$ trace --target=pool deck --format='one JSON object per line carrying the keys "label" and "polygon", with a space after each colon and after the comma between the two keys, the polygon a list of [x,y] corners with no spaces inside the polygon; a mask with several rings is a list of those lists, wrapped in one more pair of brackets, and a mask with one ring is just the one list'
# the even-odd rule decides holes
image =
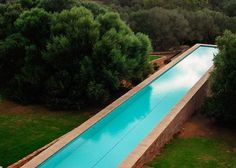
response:
{"label": "pool deck", "polygon": [[[132,96],[151,82],[185,57],[200,46],[216,47],[215,45],[201,44],[197,44],[192,47],[183,53],[182,54],[160,70],[155,73],[141,83],[112,103],[81,125],[68,133],[57,139],[54,143],[37,155],[25,163],[22,167],[25,168],[31,168],[39,166],[43,162],[62,148],[67,144],[80,135],[93,125],[115,109],[117,107],[127,100]],[[172,110],[164,119],[138,146],[123,162],[120,166],[122,168],[137,167],[141,167],[147,160],[147,156],[149,158],[150,152],[146,153],[151,149],[151,154],[157,152],[149,147],[154,145],[158,139],[159,135],[161,135],[165,129],[171,125],[173,121],[186,105],[189,101],[207,81],[209,77],[209,73],[214,68],[211,68],[201,79],[188,93]],[[21,167],[17,164],[14,164],[13,167]],[[166,141],[161,142],[162,147]],[[167,134],[172,134],[171,132]]]}

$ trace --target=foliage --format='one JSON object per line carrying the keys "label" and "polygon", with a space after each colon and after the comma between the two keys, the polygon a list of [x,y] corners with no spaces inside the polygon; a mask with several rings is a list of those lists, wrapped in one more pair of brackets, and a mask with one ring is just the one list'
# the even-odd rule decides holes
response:
{"label": "foliage", "polygon": [[39,0],[37,4],[37,6],[46,10],[47,11],[57,12],[61,11],[65,9],[69,9],[75,4],[74,0]]}
{"label": "foliage", "polygon": [[235,79],[236,73],[236,35],[228,31],[226,31],[223,36],[217,38],[217,43],[219,50],[219,54],[215,55],[214,62],[215,68],[212,74],[211,80],[211,84],[212,96],[207,102],[205,106],[207,114],[217,120],[218,122],[230,124],[235,122],[236,118],[236,103],[235,105],[236,97],[236,77]]}
{"label": "foliage", "polygon": [[0,3],[0,40],[1,40],[5,38],[9,35],[13,33],[15,28],[14,25],[15,20],[17,19],[23,10],[20,4],[16,3],[12,4],[6,4]]}
{"label": "foliage", "polygon": [[28,41],[18,33],[19,34],[13,34],[6,38],[4,42],[0,42],[0,72],[0,84],[1,88],[8,84],[13,77],[14,79],[14,77],[23,66],[24,62],[24,57],[26,53],[25,50],[25,45],[27,45]]}
{"label": "foliage", "polygon": [[131,17],[131,27],[136,31],[140,31],[145,33],[149,35],[149,36],[152,40],[154,48],[157,49],[164,49],[172,47],[170,46],[174,46],[178,45],[187,38],[188,33],[189,29],[188,21],[185,19],[183,15],[179,14],[177,10],[169,10],[161,8],[153,8],[153,9],[135,12],[133,14]]}
{"label": "foliage", "polygon": [[36,6],[38,2],[37,0],[18,0],[19,4],[24,8],[29,9]]}
{"label": "foliage", "polygon": [[117,5],[119,5],[123,7],[139,7],[140,9],[143,8],[147,9],[155,7],[161,7],[170,8],[172,9],[178,7],[183,8],[194,9],[198,9],[209,6],[206,0],[115,0],[111,1],[105,0],[99,0],[105,3],[113,3]]}
{"label": "foliage", "polygon": [[41,47],[45,46],[45,44],[50,34],[50,29],[49,31],[50,25],[51,17],[49,13],[48,13],[42,9],[38,8],[34,8],[29,11],[26,11],[20,15],[20,17],[16,20],[15,25],[16,29],[18,30],[20,34],[26,38],[33,44],[39,47]]}
{"label": "foliage", "polygon": [[[80,7],[69,8],[64,6],[65,10],[60,9],[55,6],[49,9],[50,5],[39,9],[42,0],[39,4],[29,10],[26,9],[13,23],[13,32],[0,42],[0,82],[1,84],[0,89],[4,97],[25,103],[41,103],[46,104],[55,108],[76,109],[81,108],[94,102],[99,103],[103,103],[109,99],[122,88],[121,81],[124,80],[135,83],[144,79],[152,69],[148,61],[148,55],[151,50],[151,44],[147,36],[139,33],[135,34],[130,29],[120,18],[118,14],[111,12],[100,6],[94,3],[85,2],[76,4]],[[50,11],[59,11],[57,12],[48,12]],[[70,3],[66,5],[70,6]]]}
{"label": "foliage", "polygon": [[226,28],[231,29],[230,22],[232,22],[232,19],[225,15],[219,12],[212,11],[207,9],[203,9],[205,10],[194,11],[196,12],[184,11],[183,13],[189,24],[190,30],[188,34],[188,39],[190,43],[202,42],[203,43],[213,43],[215,42],[215,38],[223,33]]}
{"label": "foliage", "polygon": [[236,0],[230,0],[226,2],[225,1],[223,8],[224,12],[229,16],[236,16]]}
{"label": "foliage", "polygon": [[94,16],[98,16],[100,14],[104,14],[109,11],[108,7],[104,5],[96,3],[97,2],[80,1],[82,2],[78,2],[77,4],[78,6],[82,6],[86,8],[87,9],[88,9],[92,12]]}
{"label": "foliage", "polygon": [[208,0],[208,2],[214,10],[220,10],[218,9],[222,8],[222,2],[224,1],[220,0]]}
{"label": "foliage", "polygon": [[234,16],[235,8],[235,0],[226,1],[210,0],[152,0],[121,0],[107,1],[101,0],[109,5],[120,13],[122,18],[126,20],[133,30],[145,33],[151,38],[154,49],[166,50],[173,46],[178,46],[184,44],[191,45],[197,43],[215,43],[215,38],[218,36],[223,34],[224,30],[228,29],[236,33],[236,18],[230,16]]}

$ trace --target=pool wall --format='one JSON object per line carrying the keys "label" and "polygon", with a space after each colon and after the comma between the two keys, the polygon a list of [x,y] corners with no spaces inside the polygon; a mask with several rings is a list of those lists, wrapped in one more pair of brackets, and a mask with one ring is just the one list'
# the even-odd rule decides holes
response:
{"label": "pool wall", "polygon": [[[125,168],[132,167],[142,167],[142,165],[148,161],[153,158],[163,145],[172,138],[172,137],[178,130],[183,123],[201,104],[206,94],[207,80],[209,77],[209,71],[188,93],[181,101],[149,135],[138,146],[119,167]],[[28,160],[22,167],[29,168],[39,166],[43,162],[62,148],[93,125],[104,117],[144,87],[155,79],[192,52],[200,46],[206,46],[215,47],[215,45],[197,44],[186,51],[170,63],[157,72],[152,75],[148,78],[111,104],[94,116],[78,127],[61,137],[54,143],[42,152],[38,154],[33,158]],[[14,164],[14,167],[18,167],[18,164]]]}

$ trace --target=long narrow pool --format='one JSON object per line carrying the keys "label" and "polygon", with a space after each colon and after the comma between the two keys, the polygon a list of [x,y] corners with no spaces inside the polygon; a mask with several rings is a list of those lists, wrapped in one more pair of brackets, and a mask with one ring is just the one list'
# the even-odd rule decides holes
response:
{"label": "long narrow pool", "polygon": [[157,125],[200,79],[209,69],[213,64],[213,56],[218,52],[217,48],[212,47],[200,46],[191,53],[160,76],[158,77],[110,113],[64,147],[40,165],[39,168],[50,168],[54,167],[59,168],[94,168],[109,168],[118,167],[121,163],[137,146]]}

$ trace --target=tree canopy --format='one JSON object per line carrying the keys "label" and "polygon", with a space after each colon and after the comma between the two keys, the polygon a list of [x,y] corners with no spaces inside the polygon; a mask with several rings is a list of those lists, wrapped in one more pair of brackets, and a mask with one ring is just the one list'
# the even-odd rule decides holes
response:
{"label": "tree canopy", "polygon": [[140,31],[145,33],[149,35],[149,36],[152,40],[154,48],[165,49],[170,48],[170,47],[179,45],[181,42],[188,38],[189,26],[188,20],[185,19],[183,15],[179,14],[177,10],[169,10],[162,8],[156,8],[158,7],[147,10],[135,12],[131,15],[130,21],[131,27],[136,31]]}
{"label": "tree canopy", "polygon": [[230,31],[226,31],[223,36],[217,38],[217,43],[219,50],[219,54],[215,55],[214,62],[215,68],[212,74],[211,81],[211,85],[212,95],[207,102],[206,106],[206,110],[207,114],[215,119],[219,122],[229,124],[234,124],[236,117],[236,103],[235,105],[236,97],[236,77],[235,79],[236,73],[236,34],[232,34]]}
{"label": "tree canopy", "polygon": [[204,0],[121,0],[115,0],[113,1],[99,0],[109,5],[120,13],[122,18],[128,23],[135,32],[142,32],[146,34],[151,38],[153,47],[156,50],[167,50],[173,46],[175,47],[183,44],[190,45],[197,43],[215,43],[215,38],[223,33],[227,29],[236,32],[236,28],[235,5],[236,0],[224,1],[220,1],[214,0],[210,1]]}
{"label": "tree canopy", "polygon": [[[152,69],[148,61],[148,55],[152,48],[149,38],[145,35],[140,33],[135,33],[122,21],[117,13],[111,12],[98,4],[86,2],[79,3],[70,9],[69,4],[61,9],[62,6],[43,6],[41,2],[50,3],[49,1],[41,0],[39,4],[35,4],[30,9],[22,7],[19,3],[13,4],[19,7],[22,11],[17,11],[15,15],[15,20],[6,21],[11,27],[8,33],[3,34],[0,40],[0,90],[4,97],[25,103],[40,103],[48,105],[54,108],[78,109],[90,104],[103,103],[109,99],[122,88],[122,79],[131,82],[141,81],[149,74]],[[8,8],[10,4],[4,4],[4,9]],[[2,17],[5,17],[6,13],[2,12]]]}

